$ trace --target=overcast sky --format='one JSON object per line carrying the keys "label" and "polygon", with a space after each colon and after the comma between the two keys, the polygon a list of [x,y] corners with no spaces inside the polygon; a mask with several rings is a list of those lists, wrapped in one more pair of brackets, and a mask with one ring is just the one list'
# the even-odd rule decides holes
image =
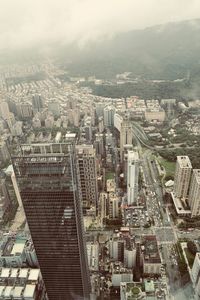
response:
{"label": "overcast sky", "polygon": [[68,43],[74,41],[78,41],[80,45],[84,44],[87,40],[93,40],[103,38],[119,32],[151,26],[157,24],[166,23],[172,21],[178,21],[188,19],[200,18],[200,0],[0,0],[0,49],[11,48],[9,49],[34,46],[41,43],[54,42]]}

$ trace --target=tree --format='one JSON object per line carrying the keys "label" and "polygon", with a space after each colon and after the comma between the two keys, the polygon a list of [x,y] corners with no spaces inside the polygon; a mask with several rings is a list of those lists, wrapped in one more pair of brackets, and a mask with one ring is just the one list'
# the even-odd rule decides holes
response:
{"label": "tree", "polygon": [[194,242],[192,241],[188,241],[187,244],[188,250],[192,253],[190,254],[196,255],[197,249],[197,248]]}

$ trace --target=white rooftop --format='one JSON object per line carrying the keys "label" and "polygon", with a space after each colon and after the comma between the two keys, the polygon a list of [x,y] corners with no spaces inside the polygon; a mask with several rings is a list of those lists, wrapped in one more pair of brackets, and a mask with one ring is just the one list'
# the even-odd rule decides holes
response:
{"label": "white rooftop", "polygon": [[9,278],[10,270],[9,268],[8,268],[3,268],[1,273],[1,277],[7,278],[8,276]]}
{"label": "white rooftop", "polygon": [[138,160],[139,158],[138,152],[130,150],[129,152],[128,150],[128,160]]}
{"label": "white rooftop", "polygon": [[15,278],[17,277],[18,269],[13,268],[11,269],[11,273],[10,277]]}
{"label": "white rooftop", "polygon": [[20,298],[24,287],[20,286],[16,286],[13,291],[13,296],[14,298],[19,297]]}
{"label": "white rooftop", "polygon": [[4,293],[4,297],[10,297],[11,295],[11,291],[13,288],[13,286],[6,286]]}
{"label": "white rooftop", "polygon": [[27,242],[24,241],[20,242],[22,241],[18,242],[15,243],[11,252],[11,256],[12,255],[14,256],[18,254],[18,255],[23,253],[25,247],[25,243]]}
{"label": "white rooftop", "polygon": [[39,269],[31,269],[29,275],[28,280],[37,281],[38,277],[39,277],[40,271]]}
{"label": "white rooftop", "polygon": [[0,286],[0,295],[1,297],[5,288],[5,286]]}
{"label": "white rooftop", "polygon": [[190,160],[188,156],[177,156],[177,160],[179,164],[180,168],[192,168],[192,166]]}
{"label": "white rooftop", "polygon": [[24,291],[24,298],[29,299],[27,298],[31,298],[32,299],[34,295],[36,287],[36,285],[34,284],[27,284]]}
{"label": "white rooftop", "polygon": [[28,274],[28,269],[24,268],[25,269],[20,269],[20,272],[18,277],[21,278],[26,278]]}
{"label": "white rooftop", "polygon": [[76,137],[76,133],[68,133],[64,136],[67,138],[75,138]]}

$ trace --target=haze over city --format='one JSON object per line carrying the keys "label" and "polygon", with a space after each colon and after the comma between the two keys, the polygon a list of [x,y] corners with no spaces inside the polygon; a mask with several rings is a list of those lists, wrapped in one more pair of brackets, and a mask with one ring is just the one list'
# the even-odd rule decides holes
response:
{"label": "haze over city", "polygon": [[200,300],[200,55],[200,0],[194,0],[34,0],[0,0],[0,299],[27,300]]}
{"label": "haze over city", "polygon": [[141,29],[158,24],[164,24],[170,22],[195,19],[200,17],[200,2],[196,0],[108,0],[99,1],[95,0],[60,0],[56,1],[52,0],[22,0],[18,1],[10,0],[0,0],[0,49],[7,49],[11,50],[35,46],[39,46],[51,43],[67,44],[73,42],[78,42],[80,47],[87,44],[88,41],[96,41],[110,37],[118,33],[124,32],[136,29]]}

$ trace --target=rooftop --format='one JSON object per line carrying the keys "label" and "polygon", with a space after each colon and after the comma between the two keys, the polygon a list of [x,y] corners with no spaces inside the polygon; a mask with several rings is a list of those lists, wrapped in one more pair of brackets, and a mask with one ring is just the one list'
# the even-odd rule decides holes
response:
{"label": "rooftop", "polygon": [[150,236],[145,236],[143,237],[144,255],[144,261],[147,263],[161,263],[161,262],[160,256],[158,248],[157,240],[155,235],[148,235]]}
{"label": "rooftop", "polygon": [[182,202],[179,198],[175,197],[174,193],[171,193],[172,198],[176,211],[178,215],[187,215],[185,214],[189,215],[191,214],[191,210],[187,209],[185,209]]}
{"label": "rooftop", "polygon": [[25,246],[26,240],[22,241],[23,240],[17,240],[14,245],[10,254],[10,255],[15,256],[13,255],[18,255],[23,253]]}
{"label": "rooftop", "polygon": [[22,292],[24,288],[23,286],[16,286],[13,291],[13,297],[16,298],[14,297],[18,298],[16,297],[21,297],[22,293]]}
{"label": "rooftop", "polygon": [[155,290],[154,281],[152,280],[146,280],[144,281],[145,287],[145,291],[148,292],[154,292]]}
{"label": "rooftop", "polygon": [[35,281],[37,281],[40,273],[40,270],[38,269],[31,269],[29,275],[28,280]]}
{"label": "rooftop", "polygon": [[29,297],[32,298],[33,297],[35,292],[36,286],[35,284],[27,284],[24,291],[24,297],[28,297],[27,298]]}
{"label": "rooftop", "polygon": [[177,156],[177,161],[179,164],[180,168],[187,168],[191,169],[192,167],[191,162],[188,156]]}

